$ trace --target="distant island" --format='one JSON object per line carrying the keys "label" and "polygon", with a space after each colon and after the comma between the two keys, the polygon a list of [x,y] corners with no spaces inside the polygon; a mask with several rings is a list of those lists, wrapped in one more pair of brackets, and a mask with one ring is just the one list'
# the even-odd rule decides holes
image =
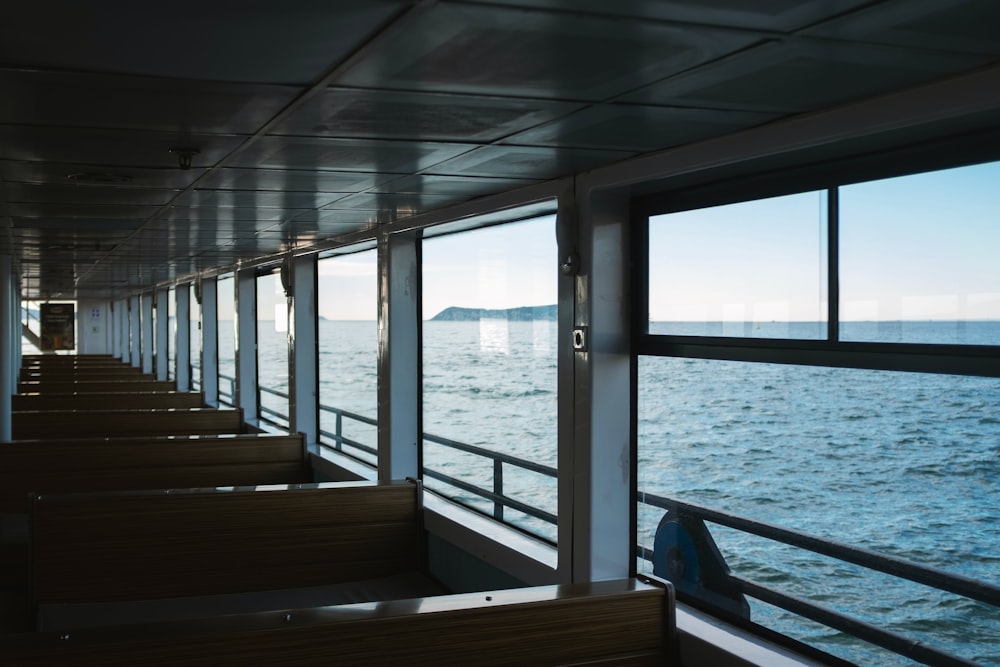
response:
{"label": "distant island", "polygon": [[430,321],[477,321],[483,319],[503,319],[513,321],[525,321],[546,320],[555,321],[557,317],[557,306],[553,304],[542,306],[529,306],[506,309],[493,309],[449,307],[434,316]]}

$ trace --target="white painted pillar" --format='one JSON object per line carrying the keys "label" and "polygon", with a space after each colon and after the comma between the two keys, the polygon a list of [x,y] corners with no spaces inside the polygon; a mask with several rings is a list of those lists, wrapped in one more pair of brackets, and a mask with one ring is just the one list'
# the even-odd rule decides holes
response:
{"label": "white painted pillar", "polygon": [[380,235],[378,249],[378,424],[378,476],[381,481],[418,476],[420,370],[419,366],[420,292],[419,240],[415,234]]}
{"label": "white painted pillar", "polygon": [[290,400],[289,405],[290,431],[303,433],[307,445],[318,442],[318,364],[317,255],[295,257],[292,262],[292,296],[289,300],[288,314],[289,348],[289,380]]}
{"label": "white painted pillar", "polygon": [[202,279],[202,282],[201,351],[201,385],[206,404],[215,407],[219,406],[218,389],[218,316],[217,281],[215,277]]}
{"label": "white painted pillar", "polygon": [[[568,467],[560,460],[560,493],[568,490],[573,501],[571,544],[561,545],[560,560],[568,556],[567,547],[572,549],[572,581],[591,581],[627,577],[634,569],[630,551],[634,540],[635,509],[631,494],[635,472],[631,439],[631,366],[629,324],[629,205],[626,196],[591,192],[584,188],[577,190],[579,273],[575,278],[575,329],[586,327],[585,349],[572,351],[574,372],[573,459]],[[570,340],[562,339],[560,345],[572,345],[572,330]]]}
{"label": "white painted pillar", "polygon": [[257,324],[256,277],[254,268],[238,271],[235,278],[236,290],[234,312],[236,335],[236,381],[234,401],[237,406],[243,408],[244,420],[254,425],[258,424],[257,363]]}
{"label": "white painted pillar", "polygon": [[129,301],[129,316],[130,350],[129,355],[131,366],[138,368],[141,364],[141,337],[140,314],[140,297],[134,294]]}
{"label": "white painted pillar", "polygon": [[143,373],[153,374],[153,364],[155,351],[153,333],[153,292],[143,293],[140,300],[141,306],[141,364]]}
{"label": "white painted pillar", "polygon": [[10,442],[12,438],[12,423],[11,396],[16,388],[16,375],[14,363],[17,357],[14,351],[15,343],[20,341],[20,336],[15,336],[15,326],[20,326],[19,316],[14,310],[16,291],[13,275],[13,265],[9,255],[0,255],[0,354],[3,362],[0,366],[0,442]]}
{"label": "white painted pillar", "polygon": [[175,377],[178,391],[186,392],[191,390],[190,319],[190,298],[191,290],[188,284],[178,285],[175,291],[176,309],[175,315],[176,319],[175,352]]}
{"label": "white painted pillar", "polygon": [[165,382],[168,378],[169,346],[169,290],[165,287],[156,290],[154,296],[156,313],[155,330],[155,365],[156,379]]}

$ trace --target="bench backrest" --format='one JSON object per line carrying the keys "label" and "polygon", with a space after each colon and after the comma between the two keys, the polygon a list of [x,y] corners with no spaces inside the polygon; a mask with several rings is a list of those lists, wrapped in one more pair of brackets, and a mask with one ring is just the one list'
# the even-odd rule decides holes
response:
{"label": "bench backrest", "polygon": [[110,392],[132,392],[171,391],[176,389],[176,384],[171,381],[159,381],[143,376],[139,376],[133,379],[87,380],[70,381],[66,380],[38,381],[21,381],[18,385],[18,393],[57,393],[62,394],[71,393]]}
{"label": "bench backrest", "polygon": [[242,414],[240,410],[221,410],[206,408],[177,409],[58,411],[24,411],[12,413],[12,434],[14,439],[52,439],[99,436],[184,435],[238,433],[243,431]]}
{"label": "bench backrest", "polygon": [[195,392],[164,391],[160,392],[96,392],[84,394],[72,393],[36,393],[18,394],[11,397],[12,410],[17,411],[48,410],[88,410],[113,408],[118,409],[185,408],[203,407],[203,395]]}
{"label": "bench backrest", "polygon": [[45,633],[0,643],[9,658],[36,665],[103,666],[184,664],[243,667],[250,657],[253,664],[312,666],[335,664],[352,666],[388,664],[466,666],[532,665],[542,667],[577,665],[679,665],[672,657],[673,601],[671,589],[654,587],[630,579],[564,586],[549,586],[312,609],[201,620],[195,623],[79,631],[66,636]]}
{"label": "bench backrest", "polygon": [[134,600],[282,589],[353,581],[421,569],[419,491],[416,483],[352,482],[234,490],[196,489],[172,492],[43,496],[33,502],[32,531],[33,596],[35,604]]}
{"label": "bench backrest", "polygon": [[57,493],[179,488],[311,482],[311,473],[306,461],[301,435],[248,434],[229,437],[217,437],[135,440],[123,439],[80,442],[70,440],[13,442],[0,447],[0,513],[27,512],[30,507],[29,493]]}

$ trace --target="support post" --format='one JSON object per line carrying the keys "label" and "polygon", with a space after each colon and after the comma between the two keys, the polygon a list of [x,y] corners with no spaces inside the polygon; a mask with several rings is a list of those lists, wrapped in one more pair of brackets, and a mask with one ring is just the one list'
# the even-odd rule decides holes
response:
{"label": "support post", "polygon": [[302,433],[307,445],[318,442],[318,356],[317,259],[316,254],[293,258],[292,263],[292,293],[288,299],[289,363],[289,410],[291,431]]}
{"label": "support post", "polygon": [[130,347],[129,358],[132,367],[140,368],[141,358],[140,299],[137,294],[130,298],[129,319]]}
{"label": "support post", "polygon": [[15,343],[20,337],[14,338],[15,326],[20,326],[20,319],[14,311],[14,304],[16,300],[16,291],[13,275],[13,266],[9,255],[0,255],[0,352],[3,356],[3,362],[0,366],[0,442],[10,442],[12,434],[11,396],[15,388],[16,376],[14,365],[16,357],[14,350]]}
{"label": "support post", "polygon": [[236,380],[234,401],[235,405],[242,408],[247,422],[255,425],[259,423],[257,384],[258,375],[257,364],[257,323],[256,278],[254,269],[245,269],[237,272],[234,311],[236,334],[235,346],[236,358],[235,372]]}
{"label": "support post", "polygon": [[381,481],[417,476],[419,471],[420,401],[420,286],[419,239],[414,233],[392,235],[384,234],[379,237],[378,273],[378,476]]}
{"label": "support post", "polygon": [[175,378],[178,391],[187,392],[191,390],[191,370],[190,310],[191,289],[189,285],[185,284],[177,286],[175,290],[176,311],[175,356]]}
{"label": "support post", "polygon": [[152,374],[154,369],[153,363],[155,354],[153,332],[154,332],[153,319],[153,293],[149,292],[141,295],[141,346],[142,372],[148,374]]}
{"label": "support post", "polygon": [[218,407],[219,403],[218,392],[218,319],[217,293],[217,281],[215,277],[202,279],[202,307],[201,330],[202,334],[201,357],[201,384],[206,404],[213,407]]}
{"label": "support post", "polygon": [[156,290],[154,295],[155,301],[156,318],[155,323],[155,365],[156,379],[160,381],[166,381],[168,377],[169,347],[169,290],[165,287]]}

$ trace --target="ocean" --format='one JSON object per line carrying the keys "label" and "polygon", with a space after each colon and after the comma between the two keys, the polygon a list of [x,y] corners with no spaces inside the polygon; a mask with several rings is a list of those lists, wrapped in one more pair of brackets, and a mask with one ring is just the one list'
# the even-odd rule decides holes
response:
{"label": "ocean", "polygon": [[[638,490],[696,503],[995,583],[1000,571],[1000,379],[685,359],[642,357],[639,364]],[[423,431],[556,467],[556,381],[555,322],[481,322],[424,322]],[[712,524],[708,527],[733,573],[852,615],[985,665],[1000,665],[1000,610]],[[320,403],[374,418],[377,407],[375,322],[320,321]],[[860,664],[911,665],[909,661],[762,603],[751,602],[752,620]],[[901,323],[844,323],[844,337],[851,340],[998,344],[1000,323],[905,322]],[[493,464],[482,458],[425,441],[424,466],[492,489]],[[555,513],[556,481],[504,465],[504,489],[508,495]],[[287,392],[283,332],[261,333],[261,382]],[[819,325],[804,323],[760,323],[735,333],[767,337],[798,335]],[[662,511],[639,503],[638,542],[649,547]],[[554,526],[507,509],[507,520],[554,541]],[[705,334],[721,325],[707,323],[656,323],[651,330]],[[490,514],[493,505],[439,481],[426,483]],[[343,420],[343,435],[374,446],[375,427]],[[320,428],[335,430],[334,416],[323,414]],[[642,560],[639,571],[652,569]]]}

